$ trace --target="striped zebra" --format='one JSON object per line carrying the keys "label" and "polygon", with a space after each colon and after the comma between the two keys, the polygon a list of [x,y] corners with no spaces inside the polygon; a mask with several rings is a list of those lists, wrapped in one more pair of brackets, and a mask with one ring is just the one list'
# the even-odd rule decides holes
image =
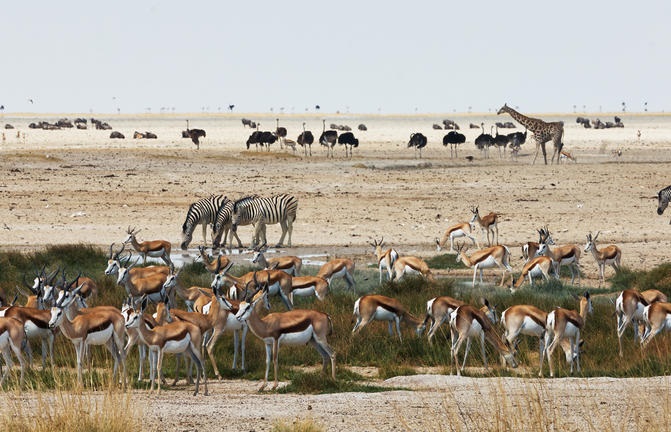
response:
{"label": "striped zebra", "polygon": [[[662,215],[667,207],[671,198],[671,185],[658,192],[658,205],[657,214]],[[671,225],[671,220],[670,223]]]}
{"label": "striped zebra", "polygon": [[[291,248],[291,237],[298,206],[298,200],[293,196],[286,194],[281,194],[266,198],[255,196],[250,196],[242,198],[236,201],[234,205],[231,231],[236,232],[237,226],[253,224],[255,228],[252,244],[253,247],[266,243],[266,224],[280,224],[282,230],[282,234],[278,244],[274,247],[282,247],[286,235],[287,237],[287,244]],[[262,242],[259,237],[263,238]]]}
{"label": "striped zebra", "polygon": [[181,249],[186,250],[192,239],[192,235],[197,225],[202,224],[203,240],[204,244],[207,245],[206,232],[208,224],[214,224],[217,211],[226,201],[230,201],[226,196],[220,195],[211,195],[191,204],[187,213],[185,221],[182,227],[182,238]]}
{"label": "striped zebra", "polygon": [[[230,242],[229,246],[232,250],[233,238],[235,236],[239,248],[242,248],[242,244],[240,239],[235,231],[231,230],[234,202],[227,199],[219,208],[216,213],[214,220],[213,231],[213,249],[217,249],[221,246],[226,246],[226,241],[228,236],[229,230],[231,231]],[[222,234],[223,236],[223,242],[221,242]]]}

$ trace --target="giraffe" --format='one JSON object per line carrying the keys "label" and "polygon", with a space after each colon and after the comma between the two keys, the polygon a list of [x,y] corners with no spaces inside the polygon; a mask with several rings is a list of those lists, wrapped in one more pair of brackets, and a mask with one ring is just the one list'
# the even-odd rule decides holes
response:
{"label": "giraffe", "polygon": [[[563,122],[546,122],[542,120],[525,116],[504,104],[504,105],[496,114],[500,114],[505,112],[511,115],[511,117],[532,132],[536,145],[536,152],[532,164],[534,164],[538,154],[539,148],[541,146],[546,166],[547,164],[547,157],[545,144],[552,139],[554,146],[554,150],[551,163],[554,163],[555,155],[560,155],[563,145],[561,141],[563,136]],[[559,164],[559,156],[558,161]]]}

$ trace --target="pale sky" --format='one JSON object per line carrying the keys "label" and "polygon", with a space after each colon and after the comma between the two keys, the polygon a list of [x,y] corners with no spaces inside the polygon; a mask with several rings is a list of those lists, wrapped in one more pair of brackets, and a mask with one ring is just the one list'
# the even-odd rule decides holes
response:
{"label": "pale sky", "polygon": [[415,113],[487,112],[507,103],[526,112],[573,112],[574,104],[578,111],[620,111],[624,101],[628,112],[643,111],[645,101],[649,111],[671,111],[671,4],[668,0],[631,2],[613,1],[420,1],[285,0],[281,1],[156,1],[126,0],[104,1],[45,1],[11,0],[3,2],[0,24],[2,43],[0,102],[6,115],[16,112],[63,112],[128,113],[159,112],[163,108],[178,112],[227,111],[228,104],[235,104],[235,112],[304,112],[318,104],[323,112],[380,113]]}

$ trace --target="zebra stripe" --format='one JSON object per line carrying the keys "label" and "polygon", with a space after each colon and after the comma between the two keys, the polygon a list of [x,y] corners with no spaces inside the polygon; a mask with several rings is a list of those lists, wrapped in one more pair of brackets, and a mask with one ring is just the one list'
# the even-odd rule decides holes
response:
{"label": "zebra stripe", "polygon": [[658,192],[658,207],[657,211],[658,215],[662,215],[668,205],[671,198],[671,185]]}
{"label": "zebra stripe", "polygon": [[203,229],[203,241],[207,245],[206,234],[207,224],[214,224],[217,211],[226,201],[230,201],[226,196],[220,195],[212,195],[191,204],[182,227],[182,238],[181,249],[186,250],[192,239],[192,235],[197,225],[201,224]]}
{"label": "zebra stripe", "polygon": [[[222,244],[225,248],[229,230],[231,229],[230,248],[232,248],[233,237],[234,235],[238,243],[238,247],[241,248],[242,244],[236,232],[231,230],[233,211],[234,203],[233,201],[226,199],[216,212],[213,228],[213,248],[217,250]],[[222,234],[223,236],[223,242],[221,242]]]}
{"label": "zebra stripe", "polygon": [[280,224],[282,229],[282,234],[277,246],[282,246],[285,238],[288,234],[287,240],[288,246],[291,247],[291,237],[293,226],[296,216],[298,204],[298,200],[293,196],[286,194],[281,194],[266,198],[255,196],[250,196],[242,198],[235,202],[233,207],[232,228],[234,233],[239,225],[247,225],[251,224],[255,225],[254,246],[260,242],[259,235],[262,235],[265,244],[265,224]]}

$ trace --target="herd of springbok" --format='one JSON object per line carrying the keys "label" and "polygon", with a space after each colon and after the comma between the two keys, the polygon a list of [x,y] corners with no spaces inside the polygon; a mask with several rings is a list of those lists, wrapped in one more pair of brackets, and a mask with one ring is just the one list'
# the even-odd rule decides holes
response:
{"label": "herd of springbok", "polygon": [[[53,344],[57,329],[75,346],[78,383],[82,383],[83,365],[91,345],[105,345],[114,359],[114,372],[123,386],[127,384],[126,359],[132,347],[137,344],[140,358],[138,380],[144,379],[143,365],[148,351],[150,391],[161,391],[163,358],[166,352],[191,361],[196,366],[195,395],[199,392],[201,382],[207,395],[206,353],[217,379],[222,380],[213,352],[216,343],[225,332],[234,333],[233,369],[245,369],[246,336],[249,330],[265,344],[266,368],[261,390],[267,387],[271,362],[274,367],[274,389],[278,384],[278,356],[281,345],[312,345],[322,357],[324,373],[331,365],[331,375],[335,380],[335,353],[326,340],[333,331],[331,317],[319,311],[293,308],[295,296],[313,296],[325,302],[334,278],[342,278],[350,290],[355,292],[354,261],[347,258],[332,259],[322,265],[315,276],[301,275],[302,259],[295,256],[266,257],[266,244],[254,248],[251,262],[261,268],[237,277],[229,273],[234,264],[226,255],[209,255],[205,247],[198,247],[198,258],[213,278],[210,287],[182,286],[179,275],[170,258],[171,242],[159,240],[139,242],[136,237],[139,231],[128,227],[126,241],[117,249],[111,244],[105,275],[116,276],[117,284],[125,290],[127,297],[120,309],[114,306],[88,306],[87,302],[97,291],[95,280],[79,275],[70,281],[61,269],[36,271],[32,284],[23,280],[28,300],[24,306],[12,305],[0,307],[0,346],[6,366],[0,386],[13,367],[12,352],[19,362],[21,384],[25,370],[32,362],[31,339],[42,343],[42,367],[46,367],[47,352],[53,369]],[[532,305],[515,305],[498,314],[496,307],[484,298],[480,308],[446,295],[427,300],[424,320],[417,319],[396,299],[376,294],[363,295],[354,302],[353,312],[356,322],[351,333],[356,334],[372,321],[388,321],[390,336],[396,333],[402,342],[401,323],[410,324],[418,336],[428,328],[428,343],[432,342],[442,323],[449,325],[452,357],[458,376],[463,371],[472,338],[479,339],[486,368],[485,341],[489,342],[509,366],[516,367],[517,342],[520,334],[539,338],[539,376],[543,376],[543,360],[547,358],[550,376],[554,376],[551,358],[558,345],[562,348],[571,371],[580,371],[580,335],[592,306],[590,294],[586,291],[578,299],[578,310],[558,308],[546,312]],[[523,245],[524,266],[517,282],[511,276],[510,289],[515,291],[528,279],[532,286],[534,277],[559,277],[562,264],[570,267],[572,284],[577,274],[580,285],[580,253],[591,251],[598,265],[601,285],[606,264],[619,270],[621,251],[616,245],[596,248],[599,233],[587,235],[587,243],[583,248],[573,245],[556,246],[548,227],[538,229],[539,241]],[[506,273],[512,273],[509,248],[498,244],[498,214],[490,213],[482,217],[475,206],[471,220],[453,225],[436,241],[438,250],[450,243],[450,251],[456,252],[458,261],[473,269],[473,288],[479,272],[481,284],[484,268],[502,269],[501,285],[505,285]],[[655,290],[644,291],[624,290],[615,301],[619,346],[622,357],[622,336],[630,323],[643,348],[671,322],[671,305],[664,294]],[[386,277],[391,283],[411,274],[419,275],[429,282],[435,278],[426,262],[419,257],[402,255],[392,248],[385,248],[383,238],[370,243],[377,259],[380,285]],[[466,256],[464,243],[457,244],[455,240],[464,237],[477,247],[476,225],[489,245]],[[268,313],[270,297],[278,297],[288,311]],[[160,258],[166,265],[145,265],[147,257]],[[178,309],[176,299],[180,297],[186,309]],[[459,354],[465,341],[464,359],[459,362]],[[129,246],[140,256],[134,261]],[[497,323],[503,328],[503,338],[498,334]],[[154,303],[153,314],[145,312]],[[175,382],[180,378],[177,366]]]}

